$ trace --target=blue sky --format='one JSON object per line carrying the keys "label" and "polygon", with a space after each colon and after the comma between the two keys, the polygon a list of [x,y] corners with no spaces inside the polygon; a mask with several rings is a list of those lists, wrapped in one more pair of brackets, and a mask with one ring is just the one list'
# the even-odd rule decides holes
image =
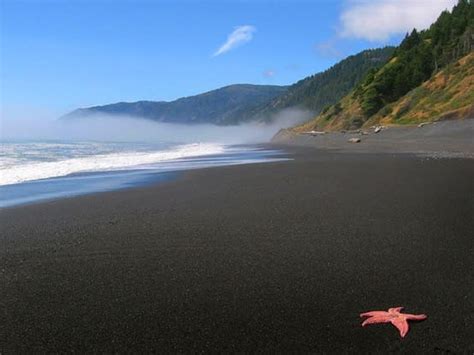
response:
{"label": "blue sky", "polygon": [[[274,84],[290,84],[306,76],[323,70],[345,57],[365,49],[398,43],[408,28],[416,27],[423,28],[433,21],[443,8],[450,8],[454,0],[409,0],[285,1],[258,0],[252,1],[229,1],[73,0],[1,0],[1,49],[2,117],[28,115],[36,111],[48,115],[62,114],[74,108],[123,101],[150,100],[169,100],[202,92],[235,83]],[[410,11],[409,19],[404,12],[408,7]]]}

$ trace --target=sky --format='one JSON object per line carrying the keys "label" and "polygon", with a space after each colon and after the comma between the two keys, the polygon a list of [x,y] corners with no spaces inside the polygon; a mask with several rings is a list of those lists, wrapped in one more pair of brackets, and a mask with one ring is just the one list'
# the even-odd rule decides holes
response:
{"label": "sky", "polygon": [[450,9],[457,0],[249,0],[168,0],[0,0],[1,44],[0,52],[1,106],[1,118],[13,119],[33,116],[39,119],[56,117],[76,108],[122,101],[155,100],[170,100],[203,92],[236,83],[287,85],[328,68],[347,56],[366,49],[398,44],[406,32],[415,27],[421,29],[428,27],[443,9]]}

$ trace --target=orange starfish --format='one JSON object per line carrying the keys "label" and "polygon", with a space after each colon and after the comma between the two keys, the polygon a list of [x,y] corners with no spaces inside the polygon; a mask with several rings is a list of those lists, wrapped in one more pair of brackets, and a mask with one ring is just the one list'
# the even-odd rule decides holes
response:
{"label": "orange starfish", "polygon": [[360,317],[369,317],[361,324],[364,326],[370,324],[382,323],[386,323],[390,322],[398,329],[402,338],[408,333],[409,329],[408,320],[423,320],[428,317],[424,314],[416,315],[399,313],[404,307],[397,307],[395,308],[389,308],[388,311],[373,311],[360,314]]}

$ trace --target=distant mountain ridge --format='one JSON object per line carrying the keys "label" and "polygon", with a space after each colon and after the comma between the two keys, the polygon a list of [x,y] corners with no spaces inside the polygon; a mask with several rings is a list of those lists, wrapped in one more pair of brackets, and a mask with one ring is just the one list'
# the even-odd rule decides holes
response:
{"label": "distant mountain ridge", "polygon": [[346,58],[325,71],[305,78],[290,86],[280,86],[241,84],[228,86],[201,94],[183,98],[170,102],[141,101],[130,103],[124,102],[75,110],[63,117],[67,119],[104,114],[123,116],[141,117],[155,121],[192,124],[197,123],[208,123],[222,125],[231,125],[253,121],[269,122],[285,109],[296,108],[311,112],[316,116],[312,120],[293,129],[297,131],[316,129],[328,130],[353,129],[380,123],[395,124],[411,123],[448,117],[461,117],[472,112],[474,85],[471,54],[474,49],[474,3],[468,0],[460,0],[451,12],[445,10],[429,29],[419,32],[415,30],[408,34],[398,47],[389,47],[367,50]]}
{"label": "distant mountain ridge", "polygon": [[103,114],[109,115],[139,117],[161,122],[186,123],[209,123],[221,125],[232,125],[252,121],[270,122],[281,110],[296,108],[315,113],[320,112],[323,108],[336,102],[351,90],[369,70],[382,66],[390,57],[393,53],[395,47],[386,47],[381,49],[366,50],[346,58],[325,71],[305,78],[290,86],[282,86],[239,84],[228,86],[197,95],[178,99],[170,102],[156,101],[121,102],[112,104],[78,109],[62,117],[64,119],[80,118]]}
{"label": "distant mountain ridge", "polygon": [[335,103],[351,91],[368,72],[384,65],[394,53],[395,47],[387,46],[383,48],[365,50],[359,53],[346,58],[324,71],[307,77],[290,86],[286,92],[259,107],[252,115],[267,118],[279,111],[284,109],[297,107],[317,114],[326,107]]}
{"label": "distant mountain ridge", "polygon": [[266,102],[286,92],[287,86],[238,84],[228,86],[201,94],[182,98],[170,102],[160,101],[150,101],[124,102],[78,109],[62,117],[62,119],[69,119],[89,117],[102,114],[109,115],[139,117],[161,122],[185,123],[189,124],[208,123],[223,125],[235,124],[250,119],[246,114]]}

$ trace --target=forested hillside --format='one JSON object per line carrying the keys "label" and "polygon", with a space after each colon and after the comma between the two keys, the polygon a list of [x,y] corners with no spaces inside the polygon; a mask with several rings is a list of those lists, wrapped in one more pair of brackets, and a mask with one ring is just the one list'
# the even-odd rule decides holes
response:
{"label": "forested hillside", "polygon": [[63,119],[74,119],[104,114],[118,116],[139,117],[162,122],[185,123],[209,123],[225,125],[234,124],[245,120],[247,113],[264,103],[286,92],[287,86],[276,86],[241,84],[236,84],[193,96],[178,99],[171,102],[144,101],[132,102],[124,102],[87,108],[78,109],[64,116]]}
{"label": "forested hillside", "polygon": [[[469,54],[474,50],[474,5],[466,0],[461,0],[451,12],[445,11],[429,29],[419,32],[415,30],[408,34],[396,50],[388,63],[379,69],[372,69],[352,92],[337,103],[326,109],[312,121],[304,125],[305,128],[344,129],[353,129],[380,121],[395,123],[410,123],[425,119],[433,120],[441,117],[450,110],[461,108],[462,104],[466,105],[473,104],[472,96],[463,96],[463,100],[458,100],[443,106],[456,94],[453,90],[458,87],[454,84],[465,78],[459,90],[467,90],[468,94],[473,88],[471,72],[472,58]],[[439,110],[430,110],[430,114],[413,113],[416,107],[421,108],[420,101],[423,96],[427,100],[434,95],[438,95],[438,99],[430,98],[435,101]],[[428,84],[421,88],[423,83],[439,74],[446,79],[446,86],[438,87]],[[402,98],[407,94],[418,99],[416,106],[411,100]],[[406,102],[400,113],[394,114],[394,108],[398,112],[402,104],[394,105],[397,101]],[[461,62],[455,63],[465,56]],[[429,86],[434,90],[428,90]],[[416,92],[410,92],[417,88]]]}
{"label": "forested hillside", "polygon": [[277,112],[286,108],[297,107],[311,111],[317,114],[327,106],[335,103],[352,90],[357,83],[366,75],[369,70],[375,70],[385,64],[392,55],[394,51],[395,47],[386,47],[384,48],[366,50],[355,55],[350,56],[323,72],[307,77],[290,86],[287,92],[258,108],[252,115],[267,118]]}

